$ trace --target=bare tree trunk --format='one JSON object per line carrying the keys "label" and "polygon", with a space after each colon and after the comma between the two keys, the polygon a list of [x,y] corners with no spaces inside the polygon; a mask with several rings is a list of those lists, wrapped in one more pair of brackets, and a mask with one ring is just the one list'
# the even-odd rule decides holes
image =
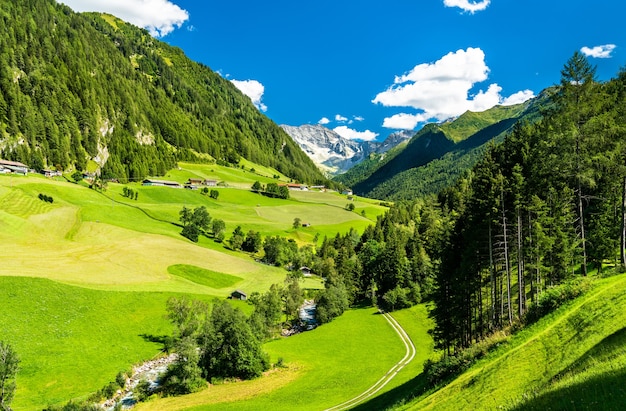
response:
{"label": "bare tree trunk", "polygon": [[497,301],[497,291],[496,270],[493,255],[493,250],[492,227],[492,223],[493,222],[489,221],[489,250],[490,268],[491,290],[491,321],[494,326],[497,324],[496,318],[497,316],[497,307],[496,309]]}
{"label": "bare tree trunk", "polygon": [[581,239],[582,255],[583,260],[581,267],[583,276],[587,276],[587,262],[586,241],[584,221],[583,210],[582,191],[582,187],[579,180],[578,187],[578,192],[577,196],[579,219]]}
{"label": "bare tree trunk", "polygon": [[622,267],[626,267],[626,176],[623,177],[622,205],[621,210],[622,218],[621,237],[620,258]]}
{"label": "bare tree trunk", "polygon": [[520,207],[517,207],[517,244],[518,262],[517,266],[518,270],[518,295],[519,299],[518,304],[519,310],[518,312],[520,320],[523,315],[525,310],[525,288],[523,271],[524,271],[523,251],[522,236],[522,219]]}
{"label": "bare tree trunk", "polygon": [[508,250],[507,229],[505,209],[504,202],[504,190],[501,185],[501,198],[502,218],[503,230],[504,252],[504,256],[505,268],[507,280],[507,304],[509,324],[512,325],[513,319],[512,309],[511,302],[511,276],[509,259]]}

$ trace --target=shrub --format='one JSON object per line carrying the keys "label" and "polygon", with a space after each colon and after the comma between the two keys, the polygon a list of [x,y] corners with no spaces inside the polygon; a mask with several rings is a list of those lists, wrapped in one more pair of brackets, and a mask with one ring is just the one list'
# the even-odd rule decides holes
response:
{"label": "shrub", "polygon": [[434,387],[460,374],[469,368],[473,363],[487,355],[488,353],[507,341],[509,336],[502,332],[491,335],[486,339],[473,345],[470,347],[456,352],[452,354],[445,354],[441,359],[437,360],[428,359],[424,364],[424,375],[429,385]]}
{"label": "shrub", "polygon": [[590,285],[589,281],[582,278],[575,278],[575,279],[557,286],[547,288],[540,296],[537,303],[532,303],[525,314],[523,319],[525,324],[531,324],[537,321],[544,316],[554,311],[567,302],[576,298],[584,293],[588,290]]}
{"label": "shrub", "polygon": [[44,194],[40,193],[38,196],[39,199],[46,202],[51,203],[53,203],[54,200],[53,199],[51,196],[48,196]]}

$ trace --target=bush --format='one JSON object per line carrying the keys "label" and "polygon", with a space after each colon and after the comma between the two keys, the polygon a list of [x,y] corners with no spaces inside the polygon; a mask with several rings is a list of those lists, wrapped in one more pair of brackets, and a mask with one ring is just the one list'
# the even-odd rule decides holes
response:
{"label": "bush", "polygon": [[424,364],[424,375],[429,385],[434,387],[462,373],[478,360],[484,357],[491,351],[508,341],[509,336],[502,332],[491,335],[486,339],[467,348],[456,352],[452,354],[445,354],[440,360],[434,360],[428,359]]}
{"label": "bush", "polygon": [[554,311],[567,302],[573,300],[587,291],[590,285],[589,281],[582,278],[577,278],[557,286],[547,288],[540,296],[536,304],[532,303],[525,314],[523,320],[525,324],[531,324],[548,314]]}
{"label": "bush", "polygon": [[125,372],[121,371],[116,375],[116,376],[115,380],[118,385],[120,388],[124,388],[126,383],[126,378],[127,376]]}
{"label": "bush", "polygon": [[53,203],[54,200],[53,199],[51,196],[48,196],[44,194],[40,193],[38,196],[39,199],[46,202],[51,203]]}

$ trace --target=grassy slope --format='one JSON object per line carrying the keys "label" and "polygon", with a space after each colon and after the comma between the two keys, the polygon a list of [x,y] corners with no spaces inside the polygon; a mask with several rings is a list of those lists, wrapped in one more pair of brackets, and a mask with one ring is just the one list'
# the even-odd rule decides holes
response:
{"label": "grassy slope", "polygon": [[626,400],[626,349],[624,345],[626,328],[626,274],[598,281],[593,290],[523,331],[493,353],[443,388],[411,404],[407,409],[423,410],[494,409],[576,409],[583,410],[590,409],[621,410]]}
{"label": "grassy slope", "polygon": [[[399,338],[386,321],[371,308],[349,310],[336,320],[313,331],[267,343],[264,348],[270,353],[273,362],[282,357],[287,365],[286,369],[271,372],[268,376],[248,382],[212,386],[203,392],[181,397],[157,400],[138,406],[137,411],[169,409],[173,410],[191,409],[196,410],[257,410],[261,409],[284,410],[319,410],[336,405],[361,393],[372,385],[404,356],[404,347]],[[381,393],[392,391],[421,372],[423,362],[432,354],[432,340],[428,334],[430,324],[424,306],[419,306],[393,314],[400,321],[416,344],[418,352],[413,362],[399,373]],[[377,403],[372,401],[363,405],[367,410]]]}
{"label": "grassy slope", "polygon": [[[285,270],[256,263],[248,254],[231,252],[209,239],[202,238],[198,246],[181,237],[176,223],[180,208],[205,205],[213,217],[226,220],[228,231],[241,224],[245,231],[255,229],[266,235],[277,234],[308,242],[316,233],[333,236],[352,227],[363,229],[371,220],[344,210],[346,198],[335,193],[294,193],[294,199],[287,201],[267,198],[241,189],[221,188],[217,202],[195,191],[131,185],[140,194],[137,201],[123,198],[121,185],[111,184],[104,196],[81,185],[34,176],[22,177],[1,175],[0,183],[0,291],[0,337],[14,344],[23,361],[18,379],[18,392],[14,404],[16,410],[34,410],[96,391],[113,378],[117,372],[158,353],[159,345],[140,336],[161,336],[170,332],[164,317],[165,300],[170,296],[188,293],[208,299],[226,296],[235,287],[249,292],[266,290],[272,283],[283,283]],[[233,184],[249,184],[245,171],[216,166],[185,165],[168,177],[183,182],[192,175],[228,177]],[[360,199],[356,210],[364,209],[372,219],[385,208]],[[291,226],[295,215],[319,225],[295,231]],[[50,204],[37,199],[39,192],[53,197],[55,202]],[[307,279],[303,287],[320,287],[319,280]],[[264,182],[276,181],[266,176]],[[186,264],[181,272],[179,264]]]}
{"label": "grassy slope", "polygon": [[15,347],[21,359],[21,368],[17,380],[17,391],[13,405],[15,411],[40,409],[46,405],[67,401],[71,398],[82,397],[100,388],[113,379],[118,372],[129,368],[134,362],[155,357],[161,345],[149,341],[148,336],[161,336],[170,333],[171,328],[165,319],[165,301],[172,294],[160,293],[104,292],[65,285],[44,279],[7,277],[0,277],[0,336]]}
{"label": "grassy slope", "polygon": [[[246,231],[255,229],[264,235],[282,235],[303,242],[311,241],[316,234],[332,236],[353,227],[361,231],[372,221],[344,208],[347,199],[335,193],[293,193],[294,199],[288,201],[268,198],[243,189],[219,188],[220,198],[216,201],[196,191],[132,185],[139,194],[137,201],[122,197],[122,185],[111,184],[105,196],[79,185],[37,177],[24,178],[0,176],[0,226],[5,228],[0,233],[6,251],[0,258],[0,275],[11,275],[45,277],[69,283],[109,289],[203,292],[224,297],[229,290],[206,287],[196,288],[196,284],[168,274],[167,266],[184,263],[243,278],[238,287],[251,290],[268,288],[270,284],[282,281],[285,271],[255,263],[247,254],[230,252],[210,239],[202,238],[199,247],[180,237],[180,228],[170,222],[178,222],[178,213],[182,207],[206,206],[212,217],[226,220],[228,234],[239,224]],[[383,207],[360,200],[356,211],[363,209],[371,219],[384,211]],[[296,216],[313,225],[295,231],[291,225]],[[234,182],[242,182],[244,171],[230,168]],[[54,204],[45,203],[36,198],[39,192],[54,197]],[[174,176],[186,181],[187,176]]]}

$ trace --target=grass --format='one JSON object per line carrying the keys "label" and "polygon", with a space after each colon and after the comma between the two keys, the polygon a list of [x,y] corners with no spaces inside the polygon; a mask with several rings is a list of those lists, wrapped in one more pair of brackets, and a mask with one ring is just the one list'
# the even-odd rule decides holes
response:
{"label": "grass", "polygon": [[599,280],[591,291],[566,305],[512,337],[509,341],[443,388],[410,404],[406,409],[424,410],[493,409],[596,409],[599,403],[601,409],[621,409],[626,399],[626,392],[623,388],[626,382],[626,353],[623,345],[626,320],[626,274]]}
{"label": "grass", "polygon": [[168,267],[168,273],[184,278],[197,284],[204,285],[216,289],[220,289],[234,286],[243,280],[243,278],[200,268],[195,266],[184,264],[179,264]]}
{"label": "grass", "polygon": [[[94,288],[119,290],[197,292],[225,297],[230,291],[205,284],[200,287],[178,276],[169,275],[168,266],[185,263],[208,270],[242,278],[238,286],[247,291],[264,290],[274,283],[282,282],[286,273],[282,269],[256,263],[248,254],[230,252],[210,239],[202,238],[199,247],[180,236],[180,228],[166,221],[176,221],[182,205],[197,206],[210,200],[196,192],[155,187],[139,187],[139,201],[129,200],[121,196],[122,186],[113,184],[106,194],[109,198],[79,185],[32,177],[14,178],[0,178],[0,227],[7,228],[0,231],[5,251],[0,257],[0,275],[12,275],[41,277]],[[265,235],[281,232],[268,224],[246,225],[245,211],[238,217],[235,212],[229,211],[231,219],[229,225],[241,224],[244,230],[256,228]],[[55,198],[52,205],[36,198],[40,192]],[[226,210],[245,206],[223,201],[218,206]],[[254,195],[243,190],[233,190],[250,196]],[[248,215],[257,215],[252,208],[248,208]],[[309,281],[307,287],[319,287],[319,281],[316,286]],[[156,218],[150,218],[141,209]],[[284,223],[286,229],[292,221]]]}
{"label": "grass", "polygon": [[17,377],[17,390],[13,406],[14,411],[41,410],[45,405],[64,403],[73,398],[83,397],[101,388],[115,377],[118,372],[129,369],[132,364],[158,355],[161,344],[153,342],[157,337],[170,334],[172,328],[165,319],[165,302],[172,293],[154,293],[105,292],[70,286],[44,279],[7,277],[0,277],[0,334],[4,340],[12,344],[21,359],[20,370]]}
{"label": "grass", "polygon": [[[202,392],[178,398],[167,398],[140,405],[137,411],[166,409],[171,410],[187,409],[198,410],[257,410],[261,409],[284,410],[319,410],[336,405],[361,393],[372,385],[403,357],[405,348],[400,339],[383,317],[372,308],[348,310],[343,316],[313,331],[286,338],[275,340],[265,344],[264,348],[270,355],[273,363],[282,357],[287,369],[275,371],[270,378],[264,377],[253,381],[212,386]],[[412,370],[407,370],[404,380],[410,378]]]}
{"label": "grass", "polygon": [[[247,292],[266,291],[273,283],[282,283],[286,274],[284,269],[257,263],[251,255],[227,250],[213,239],[202,237],[196,245],[181,236],[177,224],[180,208],[206,206],[212,217],[226,220],[228,232],[240,224],[244,231],[255,230],[264,235],[282,235],[309,244],[315,236],[342,234],[352,227],[361,230],[386,209],[373,202],[359,201],[358,206],[366,210],[367,218],[344,210],[346,198],[334,193],[295,193],[291,200],[272,199],[251,192],[248,188],[254,181],[273,182],[271,171],[257,168],[257,175],[247,170],[216,166],[182,164],[181,169],[172,171],[166,178],[183,182],[192,177],[213,178],[228,182],[229,188],[219,187],[219,198],[215,201],[197,191],[142,186],[135,182],[128,186],[139,193],[137,201],[122,197],[124,185],[111,183],[105,194],[88,189],[86,185],[32,175],[26,177],[0,176],[0,306],[0,337],[14,345],[22,360],[14,409],[28,411],[86,396],[112,380],[118,372],[158,354],[162,338],[171,331],[164,317],[165,301],[172,295],[189,294],[209,301],[216,297],[226,297],[235,287]],[[402,356],[400,342],[383,319],[366,310],[354,310],[336,322],[311,333],[267,344],[274,362],[281,355],[290,365],[252,382],[214,387],[202,394],[219,392],[248,409],[256,409],[256,396],[294,401],[305,389],[323,392],[320,402],[330,405],[365,387],[384,369]],[[318,277],[304,280],[302,288],[319,288],[323,285]],[[293,230],[292,224],[296,216],[312,226]],[[379,354],[375,362],[367,364],[380,345],[392,348]],[[38,200],[40,192],[53,198],[52,204]],[[249,314],[251,306],[241,302],[232,302]],[[360,365],[345,374],[345,366],[353,362]],[[339,351],[335,346],[337,339],[347,339]],[[363,349],[369,342],[377,345]]]}

